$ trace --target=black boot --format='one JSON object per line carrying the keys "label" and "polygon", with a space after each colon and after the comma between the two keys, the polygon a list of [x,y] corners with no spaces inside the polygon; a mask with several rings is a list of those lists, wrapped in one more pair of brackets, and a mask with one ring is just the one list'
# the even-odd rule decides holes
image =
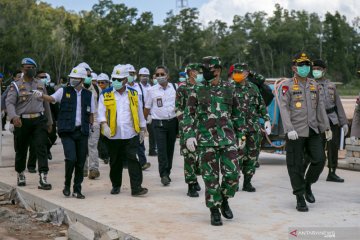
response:
{"label": "black boot", "polygon": [[210,207],[211,215],[211,225],[216,226],[221,226],[222,224],[221,215],[218,208],[216,207],[212,207],[211,209]]}
{"label": "black boot", "polygon": [[190,197],[199,197],[199,195],[197,191],[196,192],[195,184],[188,184],[188,190],[187,195]]}
{"label": "black boot", "polygon": [[337,182],[341,183],[344,182],[344,179],[343,179],[336,175],[335,171],[336,171],[335,167],[334,169],[329,169],[329,173],[327,177],[326,181]]}
{"label": "black boot", "polygon": [[52,186],[52,185],[47,182],[47,174],[45,173],[40,173],[40,177],[38,189],[49,190],[51,190]]}
{"label": "black boot", "polygon": [[198,182],[196,182],[195,185],[195,190],[197,191],[201,191],[201,188]]}
{"label": "black boot", "polygon": [[233,215],[232,211],[229,206],[228,202],[228,198],[224,197],[223,200],[223,201],[221,205],[221,212],[224,217],[228,219],[232,219],[233,217]]}
{"label": "black boot", "polygon": [[245,191],[250,192],[254,192],[257,190],[252,186],[251,181],[252,175],[244,175],[244,179],[243,186],[242,190]]}
{"label": "black boot", "polygon": [[256,160],[255,167],[257,168],[261,167],[260,166],[259,162],[257,161]]}
{"label": "black boot", "polygon": [[297,203],[296,209],[300,212],[306,212],[308,211],[308,207],[307,206],[303,195],[296,195]]}
{"label": "black boot", "polygon": [[315,202],[315,198],[313,194],[311,189],[311,185],[310,183],[306,183],[305,186],[305,197],[306,201],[310,203],[314,203]]}

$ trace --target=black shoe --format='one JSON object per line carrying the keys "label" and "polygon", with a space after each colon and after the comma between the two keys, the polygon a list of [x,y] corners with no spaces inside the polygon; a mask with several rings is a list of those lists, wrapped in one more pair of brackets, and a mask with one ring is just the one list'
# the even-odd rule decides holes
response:
{"label": "black shoe", "polygon": [[221,226],[222,224],[221,215],[218,208],[216,207],[212,207],[214,208],[210,208],[211,214],[211,225],[216,226]]}
{"label": "black shoe", "polygon": [[117,194],[121,193],[120,192],[120,187],[113,187],[110,193],[114,195]]}
{"label": "black shoe", "polygon": [[50,151],[48,151],[48,160],[52,160],[52,155]]}
{"label": "black shoe", "polygon": [[311,188],[311,184],[307,183],[305,185],[305,198],[307,202],[311,203],[315,203],[315,198],[312,192]]}
{"label": "black shoe", "polygon": [[38,189],[46,190],[50,190],[52,189],[52,185],[47,182],[47,174],[45,173],[40,173],[40,178],[39,182]]}
{"label": "black shoe", "polygon": [[26,186],[26,178],[24,172],[20,172],[22,173],[18,173],[17,180],[17,186]]}
{"label": "black shoe", "polygon": [[147,162],[143,165],[142,166],[142,170],[145,170],[151,167],[151,163]]}
{"label": "black shoe", "polygon": [[197,191],[201,191],[201,187],[197,181],[195,184],[195,190]]}
{"label": "black shoe", "polygon": [[161,183],[165,186],[169,185],[171,181],[169,177],[167,176],[163,176],[161,179]]}
{"label": "black shoe", "polygon": [[63,192],[64,196],[69,197],[71,192],[70,191],[70,187],[69,186],[65,186],[62,192]]}
{"label": "black shoe", "polygon": [[336,172],[329,172],[329,173],[327,177],[326,181],[337,182],[341,183],[344,182],[344,179],[341,178],[334,173]]}
{"label": "black shoe", "polygon": [[242,190],[245,191],[250,192],[254,192],[257,190],[252,186],[251,181],[252,175],[245,175],[244,178],[243,186]]}
{"label": "black shoe", "polygon": [[257,168],[261,167],[260,166],[259,162],[257,161],[256,160],[255,167]]}
{"label": "black shoe", "polygon": [[147,188],[143,188],[141,187],[136,190],[132,191],[131,195],[134,196],[139,196],[144,195],[148,193],[148,189]]}
{"label": "black shoe", "polygon": [[187,195],[190,197],[199,197],[199,195],[197,191],[196,192],[195,184],[188,184],[188,190]]}
{"label": "black shoe", "polygon": [[230,208],[228,203],[228,199],[224,197],[223,200],[222,205],[221,203],[221,207],[220,209],[223,216],[228,219],[232,219],[233,218],[233,214],[231,209]]}
{"label": "black shoe", "polygon": [[149,156],[157,156],[158,155],[156,151],[151,151],[150,153],[149,151]]}
{"label": "black shoe", "polygon": [[171,183],[172,180],[169,175],[168,177],[168,178]]}
{"label": "black shoe", "polygon": [[108,164],[109,162],[109,158],[105,158],[104,160],[103,158],[104,164]]}
{"label": "black shoe", "polygon": [[75,192],[71,195],[74,197],[78,199],[85,199],[85,197],[82,193],[78,192]]}
{"label": "black shoe", "polygon": [[297,204],[296,209],[300,212],[307,212],[308,210],[308,208],[303,195],[296,195],[297,200]]}
{"label": "black shoe", "polygon": [[31,173],[37,173],[37,170],[34,168],[28,168],[28,172]]}

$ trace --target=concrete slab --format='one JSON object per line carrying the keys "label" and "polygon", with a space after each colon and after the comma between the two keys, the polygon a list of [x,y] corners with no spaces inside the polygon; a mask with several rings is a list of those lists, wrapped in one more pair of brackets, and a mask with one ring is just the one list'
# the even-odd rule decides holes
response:
{"label": "concrete slab", "polygon": [[[110,195],[111,185],[109,178],[109,166],[102,163],[100,165],[101,177],[97,180],[84,179],[83,192],[86,196],[85,200],[63,197],[62,192],[64,177],[64,163],[60,140],[53,150],[54,161],[50,161],[49,181],[54,186],[52,191],[37,190],[38,175],[26,173],[27,181],[27,186],[20,189],[25,193],[31,194],[90,219],[140,239],[264,239],[288,239],[290,227],[360,227],[360,191],[359,187],[360,173],[352,171],[339,170],[337,174],[345,179],[345,183],[331,183],[325,181],[327,173],[327,168],[313,188],[316,199],[316,204],[309,204],[309,213],[300,213],[295,210],[295,197],[293,196],[285,163],[285,156],[263,153],[260,158],[261,166],[254,177],[253,184],[258,189],[256,193],[239,192],[234,198],[229,201],[235,216],[233,220],[223,220],[224,225],[220,227],[211,227],[209,210],[205,207],[204,190],[199,193],[201,198],[190,198],[186,196],[187,187],[184,182],[183,171],[183,161],[179,153],[178,143],[177,145],[171,185],[163,188],[158,175],[157,157],[147,157],[152,165],[150,169],[144,172],[144,181],[143,186],[149,188],[149,195],[136,198],[131,197],[128,174],[125,168],[123,175],[123,184],[120,195]],[[14,167],[0,168],[0,181],[13,186],[17,185]],[[5,133],[4,144],[11,145],[12,138],[10,134]],[[15,156],[10,152],[2,152],[6,156]],[[7,160],[9,164],[14,161],[11,157]],[[198,180],[204,189],[203,180]],[[7,147],[5,151],[11,151],[11,147]]]}

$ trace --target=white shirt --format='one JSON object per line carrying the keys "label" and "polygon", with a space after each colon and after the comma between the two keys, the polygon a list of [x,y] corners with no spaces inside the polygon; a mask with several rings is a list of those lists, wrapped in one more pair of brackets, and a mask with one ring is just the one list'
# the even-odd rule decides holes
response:
{"label": "white shirt", "polygon": [[[172,83],[168,83],[165,89],[159,84],[157,84],[148,89],[148,95],[146,100],[145,107],[146,108],[151,110],[152,119],[161,120],[168,120],[176,117],[175,109],[176,91]],[[175,83],[176,87],[177,89],[177,85]]]}
{"label": "white shirt", "polygon": [[[137,135],[135,131],[131,112],[129,99],[128,96],[127,89],[121,94],[115,90],[115,95],[117,116],[116,120],[117,122],[116,135],[109,139],[130,139]],[[103,93],[100,97],[98,107],[98,119],[99,123],[107,121],[106,116],[106,108],[104,105],[104,98]],[[141,128],[146,128],[146,121],[143,114],[143,106],[140,97],[142,95],[138,95],[139,97],[138,114]]]}
{"label": "white shirt", "polygon": [[[76,114],[75,126],[81,126],[81,95],[82,89],[79,90],[75,89],[77,95],[77,99]],[[55,93],[51,95],[55,100],[55,102],[59,102],[60,103],[63,97],[64,90],[63,92],[63,89],[65,88],[59,88]],[[91,107],[90,111],[91,113],[95,113],[95,102],[93,96],[91,96]]]}
{"label": "white shirt", "polygon": [[144,101],[146,104],[148,94],[148,90],[152,87],[151,86],[148,82],[146,85],[144,85],[140,83],[139,86],[140,84],[143,90]]}

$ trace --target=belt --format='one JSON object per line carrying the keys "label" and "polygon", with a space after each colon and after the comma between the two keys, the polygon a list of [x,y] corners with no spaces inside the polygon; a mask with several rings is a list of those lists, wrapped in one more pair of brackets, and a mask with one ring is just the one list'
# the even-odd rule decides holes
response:
{"label": "belt", "polygon": [[334,106],[334,107],[327,109],[326,108],[326,113],[329,114],[334,113],[332,112],[337,112],[337,106]]}
{"label": "belt", "polygon": [[164,122],[168,122],[173,120],[177,118],[175,117],[176,118],[166,119],[152,119],[152,121],[157,121]]}
{"label": "belt", "polygon": [[41,116],[44,114],[41,112],[39,113],[24,114],[21,115],[21,118],[30,119],[36,118]]}

